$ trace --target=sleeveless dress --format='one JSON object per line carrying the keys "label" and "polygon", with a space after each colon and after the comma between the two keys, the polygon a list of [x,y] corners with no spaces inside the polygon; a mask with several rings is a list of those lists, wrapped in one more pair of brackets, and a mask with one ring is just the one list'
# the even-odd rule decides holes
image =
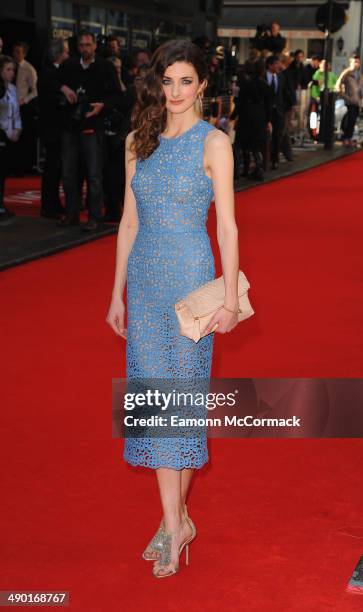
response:
{"label": "sleeveless dress", "polygon": [[[127,307],[128,313],[126,355],[126,379],[190,380],[210,378],[214,333],[204,336],[197,342],[180,335],[178,322],[174,308],[175,302],[206,282],[215,278],[215,263],[206,227],[208,210],[214,195],[212,181],[205,173],[203,161],[205,137],[209,131],[217,129],[201,119],[178,137],[168,138],[159,135],[159,145],[146,160],[137,159],[135,173],[130,184],[135,196],[139,222],[139,229],[128,259],[127,270]],[[206,435],[202,433],[196,437],[181,437],[176,440],[168,437],[124,437],[124,460],[131,464],[153,468],[166,467],[177,469],[202,467],[209,460]]]}

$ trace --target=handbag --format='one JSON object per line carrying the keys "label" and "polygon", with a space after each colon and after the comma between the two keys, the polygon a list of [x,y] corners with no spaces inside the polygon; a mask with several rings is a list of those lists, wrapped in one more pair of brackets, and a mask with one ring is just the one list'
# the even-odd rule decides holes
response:
{"label": "handbag", "polygon": [[[221,276],[204,284],[191,292],[186,296],[175,303],[174,307],[180,328],[180,334],[198,342],[200,338],[206,335],[205,330],[208,324],[216,312],[223,307],[225,294],[224,278],[222,274]],[[254,313],[248,297],[249,282],[243,272],[239,269],[238,276],[238,322],[251,317]],[[209,333],[212,333],[218,327],[217,323]]]}

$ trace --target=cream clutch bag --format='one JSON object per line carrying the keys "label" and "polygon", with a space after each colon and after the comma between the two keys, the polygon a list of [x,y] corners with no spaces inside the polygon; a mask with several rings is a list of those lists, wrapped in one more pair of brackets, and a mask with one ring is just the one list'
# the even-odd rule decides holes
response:
{"label": "cream clutch bag", "polygon": [[[175,303],[175,310],[180,326],[180,334],[189,338],[197,342],[205,335],[205,330],[216,311],[223,307],[225,294],[224,279],[223,274],[221,276],[204,284],[191,292],[184,298]],[[239,303],[238,316],[238,322],[248,318],[254,314],[248,296],[249,283],[243,272],[239,269],[238,278],[238,299]],[[216,324],[210,333],[211,333],[219,326]]]}

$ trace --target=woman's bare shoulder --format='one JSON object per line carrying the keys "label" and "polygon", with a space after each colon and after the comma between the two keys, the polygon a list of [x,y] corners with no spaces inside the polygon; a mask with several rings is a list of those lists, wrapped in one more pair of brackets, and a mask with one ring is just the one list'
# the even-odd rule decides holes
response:
{"label": "woman's bare shoulder", "polygon": [[137,130],[132,130],[132,131],[128,133],[126,137],[125,142],[127,149],[130,149],[131,144],[134,142],[134,135],[136,131]]}
{"label": "woman's bare shoulder", "polygon": [[207,134],[205,138],[205,151],[213,153],[219,151],[223,152],[231,148],[231,142],[230,138],[226,133],[216,127],[215,129],[210,130]]}
{"label": "woman's bare shoulder", "polygon": [[228,135],[224,132],[217,128],[216,128],[209,130],[209,131],[206,136],[205,141],[209,143],[209,142],[214,144],[214,146],[225,146],[228,142],[230,145],[230,139]]}

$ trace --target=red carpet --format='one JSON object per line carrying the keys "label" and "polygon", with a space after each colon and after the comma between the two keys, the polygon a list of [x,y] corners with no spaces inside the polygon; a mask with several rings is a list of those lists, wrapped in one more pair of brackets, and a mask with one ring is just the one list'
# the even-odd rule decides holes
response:
{"label": "red carpet", "polygon": [[[40,214],[41,204],[41,180],[39,176],[25,176],[27,177],[11,178],[7,179],[6,186],[5,205],[17,215],[21,216],[38,218]],[[64,202],[64,196],[62,188],[60,190],[60,199],[63,204]],[[87,219],[87,215],[85,212],[81,212],[81,217],[82,221]],[[86,188],[84,185],[84,193],[86,193]]]}
{"label": "red carpet", "polygon": [[28,177],[10,178],[6,180],[6,188],[5,203],[7,207],[18,215],[23,216],[27,216],[38,217],[40,212],[41,196],[41,180],[39,176],[26,176]]}
{"label": "red carpet", "polygon": [[[71,610],[85,612],[132,610],[188,610],[346,612],[363,610],[363,598],[344,590],[363,548],[362,440],[210,440],[211,463],[197,476],[189,507],[199,533],[190,550],[190,566],[172,578],[158,581],[151,577],[151,566],[139,557],[161,518],[156,483],[152,471],[128,467],[122,460],[122,441],[111,439],[111,378],[125,375],[124,342],[112,334],[105,321],[113,281],[116,235],[65,252],[2,272],[1,281],[2,309],[2,411],[0,455],[3,467],[0,590],[68,590],[71,594]],[[252,285],[250,296],[257,313],[228,336],[216,335],[214,375],[248,377],[362,377],[362,277],[361,242],[363,214],[360,171],[363,155],[358,154],[305,173],[236,195],[240,233],[241,265]],[[214,214],[210,214],[209,229],[215,233]]]}

